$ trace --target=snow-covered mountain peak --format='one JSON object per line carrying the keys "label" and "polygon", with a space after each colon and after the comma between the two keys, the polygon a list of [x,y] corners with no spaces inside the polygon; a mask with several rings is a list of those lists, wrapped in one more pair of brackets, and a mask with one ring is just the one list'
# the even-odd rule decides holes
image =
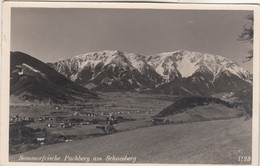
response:
{"label": "snow-covered mountain peak", "polygon": [[146,68],[150,68],[146,62],[145,57],[144,55],[132,53],[125,53],[125,55],[131,63],[131,65],[135,68],[140,72],[143,73],[145,69]]}
{"label": "snow-covered mountain peak", "polygon": [[217,55],[211,55],[213,54],[195,52],[184,50],[177,50],[179,51],[166,52],[149,56],[147,59],[148,64],[154,67],[157,73],[158,73],[167,80],[170,74],[178,72],[180,73],[182,77],[186,78],[191,76],[195,73],[199,71],[205,71],[210,72],[213,76],[213,82],[216,77],[221,73],[225,71],[228,71],[233,74],[246,81],[251,82],[251,78],[252,76],[249,72],[242,68],[236,63],[224,57]]}
{"label": "snow-covered mountain peak", "polygon": [[105,63],[109,63],[116,58],[123,54],[121,51],[115,50],[103,50],[105,51],[95,52],[90,52],[85,54],[81,54],[74,57],[70,59],[67,60],[76,61],[94,61],[99,62],[101,61]]}

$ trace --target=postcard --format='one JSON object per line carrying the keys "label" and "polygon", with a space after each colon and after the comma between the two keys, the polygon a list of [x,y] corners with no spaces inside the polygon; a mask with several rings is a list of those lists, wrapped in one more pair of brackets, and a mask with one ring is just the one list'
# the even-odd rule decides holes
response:
{"label": "postcard", "polygon": [[258,165],[259,129],[259,34],[260,5],[200,4],[83,2],[4,2],[3,6],[1,112],[1,164],[5,166],[18,165],[142,165]]}

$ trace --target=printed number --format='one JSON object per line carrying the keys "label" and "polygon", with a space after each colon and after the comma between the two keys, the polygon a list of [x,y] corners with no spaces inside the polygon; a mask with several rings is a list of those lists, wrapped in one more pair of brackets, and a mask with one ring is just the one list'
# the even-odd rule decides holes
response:
{"label": "printed number", "polygon": [[251,161],[251,156],[239,156],[238,159],[238,161],[243,162],[247,162]]}

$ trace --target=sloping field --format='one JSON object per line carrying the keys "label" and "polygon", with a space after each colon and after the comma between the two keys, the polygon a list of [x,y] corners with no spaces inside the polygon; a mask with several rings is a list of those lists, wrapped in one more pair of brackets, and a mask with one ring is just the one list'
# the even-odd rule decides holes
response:
{"label": "sloping field", "polygon": [[243,111],[235,108],[230,108],[226,106],[225,105],[212,103],[204,106],[199,106],[192,108],[188,109],[184,109],[184,111],[183,112],[172,115],[169,115],[163,118],[163,119],[167,119],[171,122],[178,123],[182,122],[184,123],[188,122],[205,121],[213,120],[226,119],[237,118],[242,116],[243,115]]}
{"label": "sloping field", "polygon": [[62,158],[66,155],[73,156],[77,155],[93,157],[104,157],[102,162],[106,162],[105,159],[107,155],[120,157],[127,156],[137,158],[136,163],[172,163],[176,164],[181,163],[200,164],[198,163],[209,164],[238,164],[250,164],[251,162],[239,162],[238,160],[239,156],[251,156],[251,120],[244,120],[244,118],[236,118],[238,119],[209,121],[168,125],[163,125],[144,128],[114,134],[100,137],[95,137],[73,142],[56,144],[47,146],[21,154],[10,156],[10,161],[18,161],[20,155],[27,157],[49,155],[56,155]]}

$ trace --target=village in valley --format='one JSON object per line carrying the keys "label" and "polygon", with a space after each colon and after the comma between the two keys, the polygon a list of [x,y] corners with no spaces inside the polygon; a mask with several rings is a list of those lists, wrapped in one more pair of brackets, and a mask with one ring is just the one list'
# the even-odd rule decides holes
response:
{"label": "village in valley", "polygon": [[[174,97],[164,98],[166,100],[158,101],[157,97],[150,95],[150,97],[144,94],[126,93],[128,94],[120,93],[107,93],[104,97],[106,98],[98,101],[94,100],[87,103],[75,103],[74,105],[64,104],[42,103],[36,100],[32,102],[25,100],[21,102],[14,100],[16,102],[11,102],[10,107],[10,154],[15,154],[38,148],[41,146],[64,142],[69,142],[85,138],[92,137],[101,136],[109,134],[141,128],[153,125],[157,123],[164,124],[170,123],[169,121],[153,118],[152,117],[164,107],[171,103]],[[120,103],[125,95],[131,97],[135,96],[136,100],[135,101],[123,102]],[[148,106],[144,105],[150,101],[154,101]],[[120,102],[116,105],[114,104],[118,101]],[[143,98],[145,96],[148,98]],[[148,107],[144,109],[143,107]]]}

